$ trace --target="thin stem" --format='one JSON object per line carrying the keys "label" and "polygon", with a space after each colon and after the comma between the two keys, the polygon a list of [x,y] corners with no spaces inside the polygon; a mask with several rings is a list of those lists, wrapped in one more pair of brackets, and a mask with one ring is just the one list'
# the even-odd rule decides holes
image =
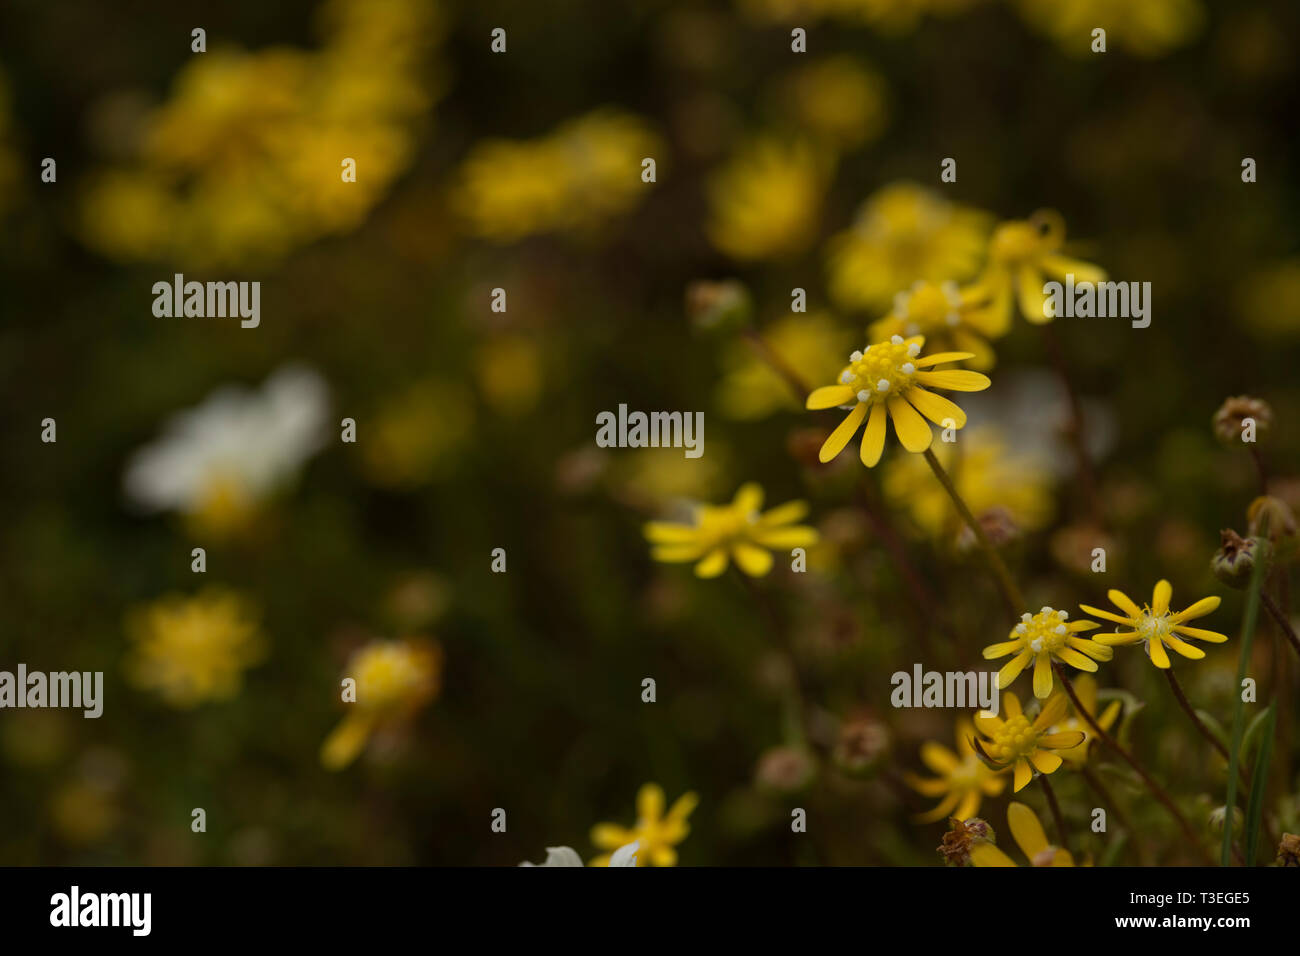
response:
{"label": "thin stem", "polygon": [[1138,833],[1120,804],[1116,801],[1100,778],[1093,769],[1085,764],[1080,769],[1081,774],[1089,785],[1109,808],[1122,827],[1129,833],[1132,838],[1134,848],[1138,858],[1139,865],[1146,865],[1146,855],[1143,844],[1138,840]]}
{"label": "thin stem", "polygon": [[1094,733],[1112,750],[1124,759],[1139,776],[1150,791],[1178,823],[1190,845],[1202,850],[1199,837],[1168,794],[1161,788],[1135,758],[1104,730],[1098,724],[1091,713],[1083,706],[1063,667],[1053,660],[1052,666],[1057,677],[1062,683],[1077,713],[1083,716]]}
{"label": "thin stem", "polygon": [[923,454],[931,469],[949,496],[986,556],[997,578],[1001,591],[1013,617],[1023,612],[1028,606],[1001,557],[988,539],[978,522],[958,492],[952,481],[931,450],[927,448]]}
{"label": "thin stem", "polygon": [[1226,761],[1229,756],[1226,747],[1211,733],[1198,716],[1185,695],[1180,683],[1175,676],[1173,666],[1162,669],[1180,706],[1201,734]]}
{"label": "thin stem", "polygon": [[1268,495],[1268,481],[1267,470],[1261,453],[1255,443],[1249,443],[1249,451],[1255,467],[1260,489],[1260,495]]}
{"label": "thin stem", "polygon": [[811,390],[796,371],[769,347],[758,331],[752,328],[746,328],[741,334],[757,355],[773,369],[785,382],[798,402],[803,405]]}
{"label": "thin stem", "polygon": [[1058,846],[1069,853],[1067,832],[1061,810],[1053,789],[1046,773],[1040,773],[1039,779],[1054,819],[1059,841]]}
{"label": "thin stem", "polygon": [[1261,590],[1260,599],[1295,651],[1300,656],[1300,641],[1286,616],[1273,599],[1265,591]]}

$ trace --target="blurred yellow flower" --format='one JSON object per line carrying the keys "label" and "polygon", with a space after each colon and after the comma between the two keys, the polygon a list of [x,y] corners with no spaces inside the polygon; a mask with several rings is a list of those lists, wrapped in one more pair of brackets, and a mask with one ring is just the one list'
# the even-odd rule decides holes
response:
{"label": "blurred yellow flower", "polygon": [[925,796],[943,798],[937,806],[916,818],[917,822],[929,823],[952,815],[963,821],[977,814],[983,798],[997,796],[1005,789],[1006,777],[987,766],[980,760],[971,743],[975,728],[968,718],[960,718],[956,727],[956,753],[934,741],[925,741],[920,750],[920,759],[938,777],[924,778],[910,772],[903,774],[907,784]]}
{"label": "blurred yellow flower", "polygon": [[[793,371],[804,381],[818,381],[830,378],[842,367],[842,356],[851,344],[853,335],[825,313],[816,312],[805,314],[793,314],[771,323],[760,332],[764,342]],[[801,406],[791,393],[790,385],[743,339],[735,339],[723,357],[724,375],[717,389],[718,403],[724,415],[736,420],[757,420],[784,409],[797,409]]]}
{"label": "blurred yellow flower", "polygon": [[1065,222],[1058,212],[1041,209],[1027,220],[1002,222],[996,228],[989,243],[988,258],[984,271],[969,293],[983,300],[987,320],[994,328],[1005,329],[1010,324],[1015,299],[1026,320],[1036,324],[1050,323],[1043,287],[1047,278],[1064,282],[1067,274],[1073,274],[1075,284],[1105,282],[1106,272],[1095,265],[1061,255],[1059,251],[1065,242]]}
{"label": "blurred yellow flower", "polygon": [[872,195],[859,209],[851,228],[833,237],[827,246],[830,294],[843,308],[874,309],[890,305],[896,292],[918,281],[964,281],[974,275],[979,267],[990,222],[988,214],[947,201],[944,197],[909,182],[889,184]]}
{"label": "blurred yellow flower", "polygon": [[1238,288],[1236,298],[1237,312],[1247,325],[1261,335],[1291,338],[1300,337],[1300,257],[1270,264],[1249,274]]}
{"label": "blurred yellow flower", "polygon": [[243,597],[221,588],[209,587],[193,597],[167,596],[133,611],[128,619],[128,636],[133,646],[125,668],[128,678],[139,687],[158,692],[168,704],[180,708],[190,708],[207,701],[234,697],[240,689],[243,672],[263,660],[266,649],[253,605]]}
{"label": "blurred yellow flower", "polygon": [[[648,783],[641,787],[637,797],[637,822],[630,828],[610,823],[597,824],[591,831],[591,842],[600,849],[613,851],[635,842],[639,844],[636,854],[637,866],[667,867],[676,865],[678,855],[675,846],[685,839],[690,830],[688,818],[698,803],[698,796],[693,792],[688,792],[677,799],[665,815],[664,809],[666,801],[663,789],[658,784]],[[608,866],[611,860],[607,853],[592,860],[590,866]]]}
{"label": "blurred yellow flower", "polygon": [[778,103],[794,122],[813,137],[833,148],[844,151],[854,149],[878,138],[887,123],[886,86],[880,75],[862,65],[856,57],[840,55],[824,58],[798,70],[783,80],[777,91]]}
{"label": "blurred yellow flower", "polygon": [[987,307],[986,299],[977,290],[959,289],[956,283],[950,280],[941,283],[920,281],[895,295],[891,312],[868,328],[867,336],[870,341],[881,341],[897,334],[906,337],[921,335],[935,347],[971,353],[970,367],[985,372],[995,364],[995,354],[987,339],[999,337],[1007,331],[1006,315],[1000,316]]}
{"label": "blurred yellow flower", "polygon": [[744,261],[788,258],[804,250],[815,236],[823,200],[834,163],[832,154],[803,141],[786,142],[772,137],[762,137],[740,148],[709,182],[709,219],[705,230],[714,246],[734,259]]}
{"label": "blurred yellow flower", "polygon": [[379,729],[401,723],[436,695],[440,689],[443,653],[438,645],[424,640],[412,640],[373,641],[355,652],[344,669],[344,679],[354,680],[354,700],[344,698],[348,713],[326,738],[320,750],[320,761],[327,770],[340,770],[351,764],[359,755],[374,732]]}
{"label": "blurred yellow flower", "polygon": [[[1050,844],[1040,821],[1029,807],[1014,801],[1008,804],[1007,816],[1008,826],[1015,841],[1032,866],[1073,867],[1075,863],[1071,854],[1066,850]],[[992,842],[977,842],[972,845],[969,852],[971,864],[977,867],[1016,867],[1016,863]]]}
{"label": "blurred yellow flower", "polygon": [[993,660],[1011,655],[1016,655],[999,672],[997,680],[999,689],[1010,686],[1027,666],[1033,661],[1033,693],[1040,699],[1047,698],[1054,688],[1053,661],[1061,661],[1081,670],[1092,672],[1097,670],[1096,661],[1110,661],[1114,653],[1111,648],[1079,636],[1080,632],[1096,629],[1099,625],[1090,621],[1068,621],[1068,612],[1044,606],[1037,614],[1024,613],[1020,622],[1011,631],[1007,641],[986,646],[982,652],[985,660]]}
{"label": "blurred yellow flower", "polygon": [[[166,259],[199,265],[263,263],[314,239],[354,229],[408,164],[414,148],[415,122],[427,112],[431,97],[422,79],[428,46],[440,35],[438,8],[429,0],[333,0],[325,9],[326,43],[318,53],[279,47],[253,53],[221,47],[192,58],[177,75],[171,99],[146,117],[130,163],[94,174],[82,196],[81,233],[89,245],[118,260]],[[355,161],[355,180],[344,180],[345,160]]]}
{"label": "blurred yellow flower", "polygon": [[456,383],[421,379],[382,404],[372,422],[361,424],[365,430],[364,439],[357,443],[365,476],[375,484],[386,488],[409,489],[425,483],[450,461],[455,451],[471,433],[474,420],[473,398],[468,389]]}
{"label": "blurred yellow flower", "polygon": [[[1004,508],[1020,531],[1033,531],[1045,527],[1053,512],[1050,472],[1030,459],[1013,453],[997,426],[979,426],[962,433],[960,444],[940,441],[932,445],[932,451],[953,481],[960,495],[977,517],[995,508]],[[906,512],[924,533],[937,538],[958,526],[961,520],[946,492],[935,482],[926,463],[915,456],[895,456],[886,463],[882,479],[883,492],[893,508]]]}
{"label": "blurred yellow flower", "polygon": [[792,501],[761,514],[765,493],[757,483],[751,482],[741,486],[730,504],[717,506],[703,505],[696,506],[693,524],[656,521],[645,524],[644,535],[653,546],[651,553],[653,560],[667,563],[696,562],[695,573],[700,578],[712,578],[722,574],[733,559],[741,571],[752,577],[764,576],[771,570],[773,559],[769,550],[786,550],[814,545],[819,538],[815,529],[794,523],[808,515],[808,505],[802,501]]}
{"label": "blurred yellow flower", "polygon": [[1127,645],[1141,642],[1153,664],[1163,670],[1172,666],[1165,646],[1188,659],[1197,660],[1205,657],[1205,652],[1183,638],[1224,644],[1229,638],[1221,633],[1188,626],[1184,622],[1202,617],[1217,609],[1221,600],[1217,595],[1200,599],[1180,612],[1170,613],[1172,587],[1168,581],[1161,579],[1155,586],[1151,603],[1141,608],[1123,592],[1112,588],[1107,592],[1109,600],[1124,613],[1118,614],[1081,604],[1080,608],[1087,614],[1133,629],[1096,635],[1093,640],[1106,645]]}
{"label": "blurred yellow flower", "polygon": [[1106,30],[1108,49],[1113,42],[1139,57],[1159,57],[1191,40],[1199,31],[1204,21],[1204,10],[1199,0],[1020,0],[1019,5],[1024,18],[1038,30],[1055,38],[1064,52],[1078,56],[1091,55],[1093,44],[1092,30],[1099,27]]}
{"label": "blurred yellow flower", "polygon": [[1051,728],[1065,715],[1068,700],[1062,695],[1050,696],[1033,720],[1024,714],[1017,696],[1009,692],[1002,695],[1002,717],[987,711],[979,711],[974,718],[974,723],[981,736],[974,741],[976,751],[996,770],[1013,767],[1014,780],[1013,791],[1018,792],[1030,782],[1035,771],[1049,775],[1059,769],[1063,761],[1055,751],[1072,749],[1083,742],[1084,734],[1076,732],[1051,732]]}
{"label": "blurred yellow flower", "polygon": [[785,22],[799,18],[813,20],[824,17],[852,23],[868,24],[886,33],[899,33],[913,29],[922,17],[927,14],[950,16],[970,8],[983,0],[737,0],[741,13],[754,20]]}
{"label": "blurred yellow flower", "polygon": [[710,439],[709,454],[698,459],[688,459],[681,455],[647,453],[643,451],[629,451],[619,455],[611,472],[610,481],[615,493],[635,506],[660,511],[675,503],[698,501],[714,497],[735,486],[730,476],[734,453],[718,439]]}
{"label": "blurred yellow flower", "polygon": [[[1070,702],[1068,715],[1052,726],[1049,732],[1078,732],[1083,734],[1085,739],[1075,747],[1056,752],[1071,769],[1078,769],[1086,764],[1090,745],[1096,737],[1088,720],[1077,712]],[[1121,710],[1121,702],[1113,699],[1102,712],[1098,713],[1098,688],[1096,680],[1088,674],[1082,674],[1072,681],[1075,692],[1087,714],[1091,715],[1101,729],[1109,733]],[[1063,687],[1057,689],[1056,693],[1067,696]]]}
{"label": "blurred yellow flower", "polygon": [[955,403],[921,386],[960,391],[980,391],[992,384],[986,375],[966,370],[934,370],[932,366],[970,358],[969,353],[947,352],[920,358],[924,337],[905,339],[895,334],[890,340],[868,346],[865,351],[853,351],[836,384],[815,389],[806,400],[807,409],[847,408],[850,412],[824,442],[818,456],[823,463],[836,458],[866,422],[859,455],[864,466],[875,467],[884,449],[887,419],[893,421],[896,434],[906,450],[917,454],[928,450],[934,436],[925,418],[944,427],[964,428],[967,416]]}
{"label": "blurred yellow flower", "polygon": [[642,181],[642,160],[648,158],[656,159],[656,177],[662,175],[665,151],[662,141],[640,117],[606,108],[572,119],[544,137],[527,141],[488,140],[477,143],[461,164],[451,201],[471,234],[506,244],[536,233],[558,231],[587,232],[632,209],[652,186]]}

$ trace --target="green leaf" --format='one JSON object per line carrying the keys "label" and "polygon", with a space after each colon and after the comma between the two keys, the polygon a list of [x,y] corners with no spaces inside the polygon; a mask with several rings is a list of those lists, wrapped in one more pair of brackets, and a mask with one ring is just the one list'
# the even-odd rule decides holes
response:
{"label": "green leaf", "polygon": [[1241,636],[1232,733],[1229,748],[1229,763],[1227,777],[1226,813],[1221,852],[1221,865],[1230,867],[1232,858],[1233,820],[1240,762],[1240,752],[1243,734],[1244,704],[1241,694],[1241,685],[1245,678],[1257,623],[1263,577],[1264,562],[1257,562],[1253,570],[1247,596]]}
{"label": "green leaf", "polygon": [[1266,709],[1255,716],[1247,728],[1244,735],[1241,748],[1241,760],[1244,764],[1249,762],[1254,748],[1258,741],[1260,732],[1265,720],[1269,718],[1269,710]]}
{"label": "green leaf", "polygon": [[[1226,751],[1228,738],[1223,728],[1215,718],[1206,711],[1199,709],[1195,709],[1196,715]],[[1248,751],[1248,746],[1250,738],[1248,729],[1243,747],[1243,758]]]}
{"label": "green leaf", "polygon": [[1268,769],[1271,758],[1276,717],[1276,706],[1274,702],[1265,712],[1266,722],[1264,726],[1259,755],[1255,763],[1245,823],[1245,859],[1248,865],[1255,865],[1262,826],[1263,806],[1267,780]]}

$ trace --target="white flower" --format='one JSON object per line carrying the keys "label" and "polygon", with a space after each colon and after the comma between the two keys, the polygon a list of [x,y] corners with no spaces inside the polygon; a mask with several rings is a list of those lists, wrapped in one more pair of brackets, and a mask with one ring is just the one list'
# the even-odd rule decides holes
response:
{"label": "white flower", "polygon": [[123,476],[126,493],[133,503],[149,512],[175,510],[188,513],[198,510],[217,485],[234,484],[240,495],[254,501],[263,498],[289,480],[324,443],[329,390],[319,374],[300,365],[280,368],[258,391],[228,384],[211,393],[199,406],[179,412],[168,421],[160,438],[134,453]]}
{"label": "white flower", "polygon": [[[547,847],[547,859],[539,866],[546,867],[582,867],[583,863],[578,854],[571,847]],[[636,867],[636,852],[639,846],[639,841],[635,841],[616,850],[611,856],[609,867]],[[525,867],[532,867],[536,865],[526,861],[518,865]]]}

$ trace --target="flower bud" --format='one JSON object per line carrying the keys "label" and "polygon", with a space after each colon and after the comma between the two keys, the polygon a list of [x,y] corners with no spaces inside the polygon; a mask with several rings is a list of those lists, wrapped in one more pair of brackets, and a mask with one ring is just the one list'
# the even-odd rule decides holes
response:
{"label": "flower bud", "polygon": [[[1221,835],[1224,829],[1225,821],[1227,816],[1226,807],[1220,806],[1211,811],[1208,820],[1209,829],[1216,835]],[[1232,827],[1234,835],[1239,834],[1242,828],[1244,814],[1239,810],[1235,810],[1232,816]]]}
{"label": "flower bud", "polygon": [[1283,867],[1300,867],[1300,835],[1288,833],[1284,833],[1278,846],[1277,853],[1277,862]]}
{"label": "flower bud", "polygon": [[1266,495],[1255,498],[1247,509],[1248,528],[1250,535],[1265,538],[1275,543],[1284,538],[1294,538],[1297,530],[1296,519],[1290,507],[1283,501],[1276,497]]}
{"label": "flower bud", "polygon": [[814,780],[817,767],[813,756],[806,748],[789,746],[779,746],[767,749],[760,757],[756,769],[755,780],[757,787],[764,792],[774,795],[792,794],[806,789]]}
{"label": "flower bud", "polygon": [[1261,440],[1271,427],[1273,414],[1269,403],[1247,396],[1240,396],[1227,398],[1217,411],[1213,419],[1213,427],[1216,437],[1226,444],[1240,443],[1243,439],[1245,419],[1252,419],[1255,424],[1255,438]]}
{"label": "flower bud", "polygon": [[890,741],[888,731],[884,724],[870,717],[861,717],[847,721],[841,725],[838,740],[833,750],[832,758],[837,768],[847,775],[855,777],[867,777],[875,772],[888,752]]}
{"label": "flower bud", "polygon": [[969,853],[972,847],[981,843],[996,844],[995,832],[987,822],[980,818],[972,818],[962,821],[954,817],[949,820],[951,828],[942,839],[942,843],[936,850],[943,858],[946,866],[971,866]]}
{"label": "flower bud", "polygon": [[1243,539],[1231,529],[1222,529],[1221,534],[1221,547],[1215,554],[1212,560],[1212,570],[1218,580],[1230,587],[1237,589],[1245,588],[1249,584],[1256,562],[1265,558],[1267,545],[1254,537]]}

